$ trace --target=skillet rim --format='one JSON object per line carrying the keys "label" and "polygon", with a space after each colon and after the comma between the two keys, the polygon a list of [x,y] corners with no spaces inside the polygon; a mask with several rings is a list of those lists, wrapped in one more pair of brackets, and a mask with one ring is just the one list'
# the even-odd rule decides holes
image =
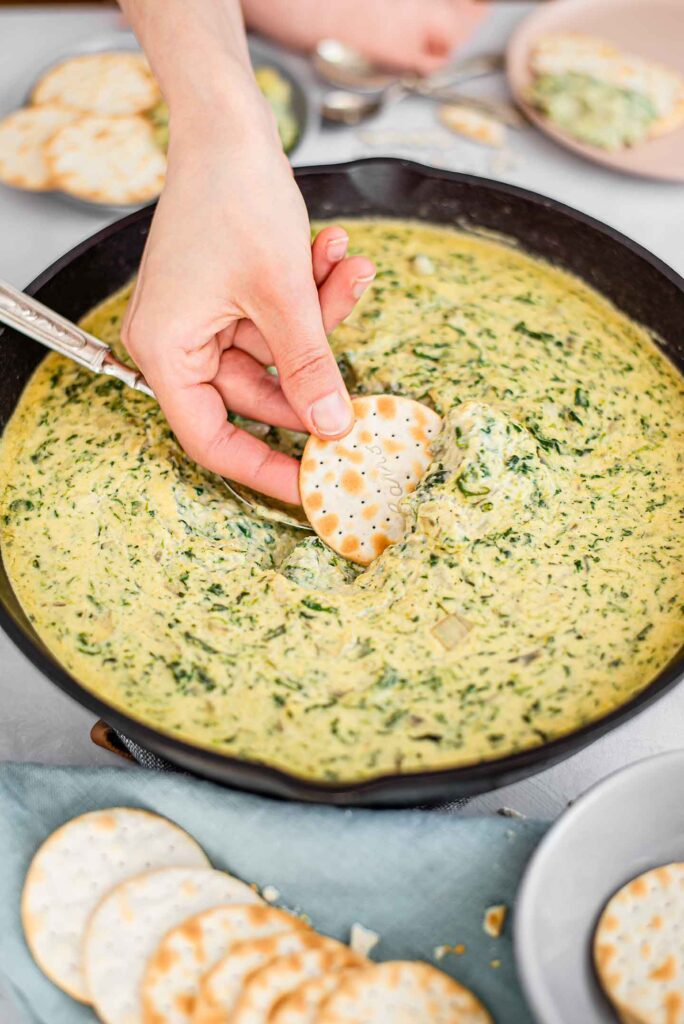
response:
{"label": "skillet rim", "polygon": [[[180,767],[220,783],[273,797],[346,806],[410,806],[421,802],[430,803],[490,791],[546,769],[580,750],[639,713],[676,685],[684,675],[684,649],[680,650],[642,690],[623,704],[592,721],[554,739],[522,751],[461,766],[401,773],[387,773],[356,781],[330,783],[297,775],[258,761],[248,761],[193,744],[151,726],[106,703],[71,676],[50,654],[40,640],[34,641],[0,600],[0,627],[35,667],[70,698],[105,720],[113,728]],[[508,183],[440,168],[435,168],[402,158],[374,157],[333,164],[320,164],[295,168],[296,179],[328,175],[349,176],[367,167],[401,168],[427,179],[439,179],[493,191],[550,210],[587,227],[629,250],[673,284],[684,300],[684,278],[653,253],[614,228],[555,199]],[[51,264],[24,289],[34,296],[75,260],[129,226],[151,220],[154,203],[109,224],[82,241]],[[659,346],[668,360],[673,361],[667,350]],[[675,367],[684,377],[684,368]]]}

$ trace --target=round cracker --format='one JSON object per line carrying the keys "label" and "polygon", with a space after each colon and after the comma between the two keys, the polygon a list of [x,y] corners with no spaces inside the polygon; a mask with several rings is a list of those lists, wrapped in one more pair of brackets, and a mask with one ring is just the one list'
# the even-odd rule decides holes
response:
{"label": "round cracker", "polygon": [[26,107],[11,113],[0,122],[0,181],[13,186],[34,191],[42,191],[51,188],[51,175],[44,151],[46,142],[59,130],[79,117],[78,113],[65,107],[53,104],[40,107]]}
{"label": "round cracker", "polygon": [[440,417],[431,409],[409,398],[389,395],[374,395],[352,399],[356,420],[351,432],[342,440],[324,441],[312,435],[307,441],[302,458],[299,477],[300,494],[305,512],[315,531],[334,551],[359,564],[366,565],[403,536],[405,524],[398,502],[414,489],[431,461],[430,447],[441,427]]}
{"label": "round cracker", "polygon": [[301,929],[310,930],[300,919],[273,907],[254,904],[217,906],[188,919],[167,933],[148,962],[142,986],[143,1024],[191,1024],[196,1001],[202,977],[238,943]]}
{"label": "round cracker", "polygon": [[343,944],[331,939],[324,939],[323,945],[280,957],[265,965],[251,974],[246,980],[240,997],[231,1016],[231,1024],[269,1024],[271,1014],[280,998],[296,989],[298,985],[310,979],[332,974],[345,968],[362,965],[367,961]]}
{"label": "round cracker", "polygon": [[626,1017],[653,1024],[684,1024],[684,867],[684,863],[672,863],[646,872],[623,886],[610,900],[603,911],[594,935],[594,960],[601,984],[608,997]]}
{"label": "round cracker", "polygon": [[146,118],[136,115],[121,117],[103,117],[95,115],[84,115],[72,124],[66,126],[53,135],[45,148],[45,156],[54,186],[69,194],[93,202],[126,205],[144,202],[158,197],[164,184],[166,168],[166,157],[156,143],[152,126]]}
{"label": "round cracker", "polygon": [[203,977],[196,1003],[193,1024],[221,1024],[231,1018],[249,976],[262,967],[278,958],[313,948],[321,949],[335,941],[299,928],[290,932],[238,944],[231,948],[228,955]]}
{"label": "round cracker", "polygon": [[34,87],[31,96],[31,102],[37,105],[56,103],[84,112],[90,112],[105,115],[124,115],[140,113],[151,109],[161,98],[159,87],[143,55],[138,53],[120,51],[80,55],[61,62],[50,69],[42,76]]}
{"label": "round cracker", "polygon": [[316,1024],[321,1006],[325,1000],[340,984],[345,975],[345,969],[336,972],[313,978],[300,984],[295,990],[281,998],[275,1006],[268,1024]]}
{"label": "round cracker", "polygon": [[492,1018],[472,992],[432,966],[422,962],[390,961],[347,972],[340,980],[340,984],[324,1002],[317,1018],[317,1024],[356,1024],[360,1021],[371,1021],[375,1024],[414,1024],[418,1021],[428,1021],[432,1024],[492,1024]]}
{"label": "round cracker", "polygon": [[195,840],[175,824],[160,816],[138,809],[118,807],[88,813],[73,819],[54,832],[39,848],[31,862],[22,893],[21,916],[27,944],[39,967],[57,985],[75,999],[88,1003],[88,991],[81,964],[81,946],[89,916],[106,893],[125,879],[151,869],[172,866],[207,868],[210,862]]}
{"label": "round cracker", "polygon": [[104,897],[91,916],[84,936],[83,961],[88,990],[98,1015],[105,1024],[142,1024],[141,986],[147,962],[167,932],[189,917],[217,905],[260,902],[260,898],[252,888],[227,873],[210,869],[166,868],[145,873],[122,883]]}

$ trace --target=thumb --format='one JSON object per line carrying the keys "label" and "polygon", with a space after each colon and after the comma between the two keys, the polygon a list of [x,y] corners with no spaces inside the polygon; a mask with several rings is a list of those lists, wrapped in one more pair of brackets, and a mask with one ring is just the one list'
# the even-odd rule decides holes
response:
{"label": "thumb", "polygon": [[273,353],[281,387],[290,405],[307,429],[323,439],[342,437],[348,433],[353,424],[353,411],[348,394],[325,333],[318,294],[311,276],[311,286],[303,293],[301,288],[281,289],[267,302],[260,304],[261,310],[253,318]]}

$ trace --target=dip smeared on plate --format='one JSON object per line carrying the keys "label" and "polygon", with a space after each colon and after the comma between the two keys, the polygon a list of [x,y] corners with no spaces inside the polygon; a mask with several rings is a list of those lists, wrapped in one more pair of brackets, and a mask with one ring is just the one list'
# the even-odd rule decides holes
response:
{"label": "dip smeared on plate", "polygon": [[530,101],[560,129],[580,141],[600,148],[615,151],[642,143],[648,139],[664,134],[684,124],[684,79],[674,71],[655,62],[625,53],[611,43],[584,34],[558,33],[541,37],[532,52],[530,66],[535,78],[530,89]]}
{"label": "dip smeared on plate", "polygon": [[[322,780],[360,779],[381,773],[460,765],[532,747],[603,715],[641,690],[684,642],[681,593],[684,570],[684,389],[682,380],[646,334],[580,281],[500,244],[429,225],[388,221],[349,221],[352,249],[364,251],[379,264],[375,285],[331,341],[353,394],[403,394],[431,407],[444,420],[427,470],[403,506],[406,532],[365,570],[294,529],[257,520],[213,477],[186,459],[153,401],[51,355],[39,366],[6,430],[0,466],[0,528],[5,562],[17,594],[46,644],[82,684],[143,721],[197,744]],[[126,290],[86,317],[87,328],[109,342],[117,341]],[[271,444],[300,453],[305,439],[273,428],[266,436]]]}

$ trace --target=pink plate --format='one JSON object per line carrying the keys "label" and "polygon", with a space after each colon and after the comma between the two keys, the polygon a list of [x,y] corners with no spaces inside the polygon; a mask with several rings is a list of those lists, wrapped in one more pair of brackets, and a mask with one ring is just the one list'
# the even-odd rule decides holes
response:
{"label": "pink plate", "polygon": [[507,50],[507,72],[509,84],[516,101],[533,123],[556,141],[584,157],[619,171],[664,180],[684,182],[684,126],[666,135],[628,149],[612,152],[578,142],[556,128],[525,100],[532,78],[529,69],[529,55],[538,37],[554,32],[579,32],[599,37],[616,44],[627,52],[657,61],[684,75],[684,0],[556,0],[540,7],[524,20],[511,38]]}

